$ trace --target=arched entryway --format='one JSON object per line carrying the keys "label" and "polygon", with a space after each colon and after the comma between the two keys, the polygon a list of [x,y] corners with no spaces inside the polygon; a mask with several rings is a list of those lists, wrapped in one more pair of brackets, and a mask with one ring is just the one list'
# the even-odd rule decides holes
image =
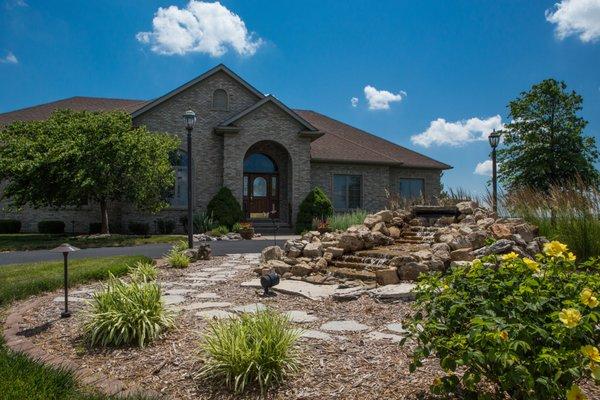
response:
{"label": "arched entryway", "polygon": [[248,149],[244,158],[243,173],[243,208],[247,219],[255,220],[266,219],[276,219],[287,222],[289,213],[287,200],[289,191],[288,184],[289,162],[289,154],[280,144],[269,141],[263,141],[255,144]]}

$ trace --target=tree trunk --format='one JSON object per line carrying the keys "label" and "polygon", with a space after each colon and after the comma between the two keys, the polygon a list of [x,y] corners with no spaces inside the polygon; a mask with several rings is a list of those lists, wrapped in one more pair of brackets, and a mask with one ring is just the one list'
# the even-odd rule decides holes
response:
{"label": "tree trunk", "polygon": [[101,234],[109,234],[109,228],[108,213],[108,209],[106,200],[101,200],[100,202],[101,216]]}

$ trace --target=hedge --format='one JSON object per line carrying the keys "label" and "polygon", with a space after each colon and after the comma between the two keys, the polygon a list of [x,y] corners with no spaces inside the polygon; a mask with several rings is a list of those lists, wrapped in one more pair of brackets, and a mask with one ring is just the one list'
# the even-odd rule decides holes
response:
{"label": "hedge", "polygon": [[65,224],[63,221],[53,220],[46,220],[38,222],[38,229],[39,233],[50,234],[63,234],[65,230]]}
{"label": "hedge", "polygon": [[4,220],[0,220],[0,234],[7,234],[18,233],[21,229],[21,222],[17,220],[6,219]]}
{"label": "hedge", "polygon": [[128,226],[129,230],[132,234],[144,236],[148,236],[150,231],[150,227],[148,223],[130,221]]}

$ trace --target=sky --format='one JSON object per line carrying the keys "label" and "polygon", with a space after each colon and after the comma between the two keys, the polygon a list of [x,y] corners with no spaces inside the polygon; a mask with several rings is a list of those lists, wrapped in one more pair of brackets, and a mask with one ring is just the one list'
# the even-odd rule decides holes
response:
{"label": "sky", "polygon": [[264,93],[274,95],[290,107],[315,110],[451,165],[455,168],[445,172],[442,180],[446,188],[461,188],[476,194],[485,192],[491,168],[487,135],[508,120],[507,103],[546,77],[562,80],[585,99],[581,114],[589,123],[585,135],[600,137],[600,0],[402,1],[300,1],[224,0],[220,2],[182,1],[102,0],[72,1],[0,0],[0,113],[72,96],[88,96],[143,99],[156,98],[222,62]]}

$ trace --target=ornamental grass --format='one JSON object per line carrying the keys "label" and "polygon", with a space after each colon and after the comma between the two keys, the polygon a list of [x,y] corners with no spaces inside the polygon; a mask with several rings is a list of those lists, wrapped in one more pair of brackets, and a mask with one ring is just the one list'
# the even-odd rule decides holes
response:
{"label": "ornamental grass", "polygon": [[156,282],[139,282],[134,280],[129,284],[111,275],[103,290],[96,293],[90,303],[91,309],[86,316],[84,324],[84,333],[90,345],[106,347],[110,346],[133,345],[143,347],[174,325],[174,318],[172,313],[167,310],[161,298],[161,288]]}
{"label": "ornamental grass", "polygon": [[[533,258],[523,258],[515,253],[488,256],[474,261],[468,265],[454,267],[444,276],[439,273],[423,275],[416,288],[415,313],[404,322],[415,344],[410,371],[423,366],[423,360],[433,355],[437,356],[444,373],[432,382],[431,391],[435,394],[459,394],[463,398],[502,398],[539,400],[554,399],[583,400],[588,398],[577,383],[583,379],[592,379],[600,384],[600,331],[597,327],[600,320],[600,261],[593,259],[576,264],[577,258],[566,245],[557,241],[544,244],[543,253]],[[484,380],[495,385],[496,394],[482,394],[479,384]]]}
{"label": "ornamental grass", "polygon": [[254,313],[243,314],[238,318],[216,321],[210,324],[200,344],[204,364],[197,376],[202,379],[224,384],[236,394],[240,394],[250,387],[258,387],[263,395],[269,387],[282,383],[285,377],[299,369],[298,352],[295,344],[299,336],[300,332],[292,327],[286,316],[268,310]]}

